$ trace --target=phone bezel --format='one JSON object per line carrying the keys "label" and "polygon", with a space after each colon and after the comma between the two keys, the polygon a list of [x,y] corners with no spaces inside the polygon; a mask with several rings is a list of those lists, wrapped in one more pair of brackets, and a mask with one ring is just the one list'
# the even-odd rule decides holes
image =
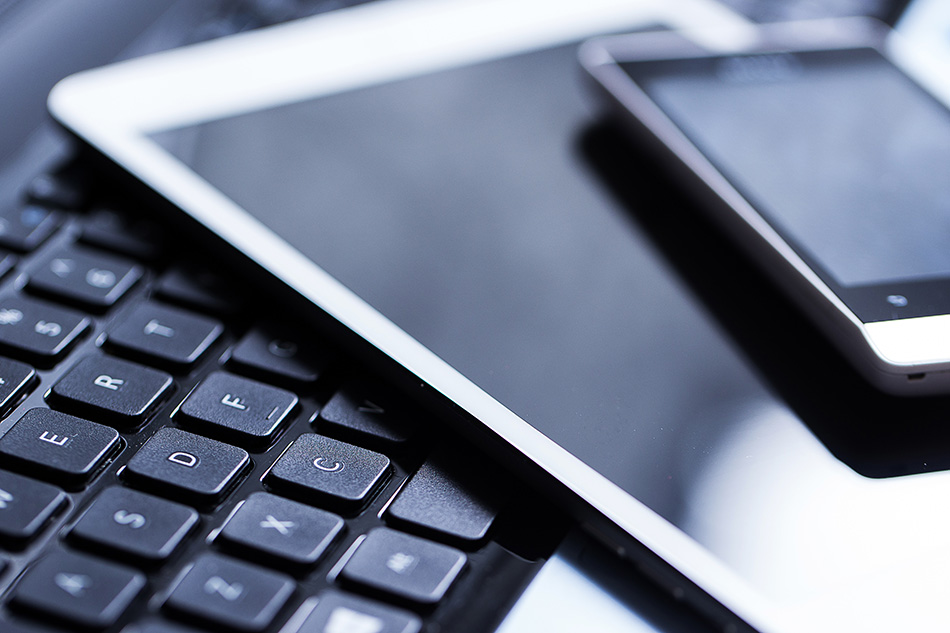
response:
{"label": "phone bezel", "polygon": [[[540,48],[624,28],[660,24],[688,30],[709,46],[750,38],[747,24],[711,3],[695,0],[675,4],[660,0],[638,3],[621,0],[590,0],[582,4],[548,0],[409,0],[360,6],[277,27],[118,64],[66,78],[52,91],[48,105],[55,119],[154,190],[435,389],[553,477],[578,498],[746,622],[763,631],[781,631],[786,626],[778,608],[687,535],[502,406],[307,259],[295,251],[149,139],[149,134],[203,121]],[[300,59],[326,61],[320,64],[300,64]]]}
{"label": "phone bezel", "polygon": [[713,164],[699,150],[622,68],[619,64],[711,57],[725,53],[750,54],[815,51],[873,47],[926,90],[929,78],[915,71],[916,50],[885,26],[865,19],[763,27],[756,38],[730,51],[702,49],[674,34],[657,34],[638,38],[606,37],[587,42],[581,50],[581,63],[612,101],[624,122],[639,138],[647,140],[668,162],[674,172],[703,199],[703,205],[778,281],[870,382],[890,393],[902,395],[926,395],[950,391],[950,314],[863,322]]}

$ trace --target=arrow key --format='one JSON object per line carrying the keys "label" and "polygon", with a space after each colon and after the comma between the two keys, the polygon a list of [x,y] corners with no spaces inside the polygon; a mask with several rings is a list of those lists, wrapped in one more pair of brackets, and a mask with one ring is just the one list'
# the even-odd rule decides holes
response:
{"label": "arrow key", "polygon": [[134,570],[85,555],[55,549],[51,554],[42,559],[26,572],[14,591],[11,606],[57,620],[68,625],[93,629],[102,629],[113,625],[123,614],[145,586],[145,576]]}

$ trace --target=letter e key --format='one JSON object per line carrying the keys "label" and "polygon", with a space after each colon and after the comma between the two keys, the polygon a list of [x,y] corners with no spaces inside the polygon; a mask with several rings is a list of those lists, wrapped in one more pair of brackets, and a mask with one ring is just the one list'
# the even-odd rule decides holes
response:
{"label": "letter e key", "polygon": [[62,436],[58,435],[47,430],[44,430],[38,438],[39,440],[58,446],[62,447],[68,442],[70,438],[64,435]]}
{"label": "letter e key", "polygon": [[25,466],[42,472],[44,477],[61,486],[71,487],[82,484],[94,475],[102,464],[116,451],[120,440],[118,432],[113,428],[53,410],[42,408],[35,408],[26,412],[0,440],[0,463],[7,463],[7,459],[19,461]]}

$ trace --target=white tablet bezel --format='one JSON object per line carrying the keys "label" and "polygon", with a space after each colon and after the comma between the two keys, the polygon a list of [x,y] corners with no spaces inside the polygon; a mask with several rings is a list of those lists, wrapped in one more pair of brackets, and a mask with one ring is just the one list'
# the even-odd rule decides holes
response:
{"label": "white tablet bezel", "polygon": [[150,139],[148,134],[282,104],[578,40],[597,34],[660,24],[689,32],[709,48],[751,38],[751,28],[746,22],[707,0],[583,0],[388,0],[81,73],[59,82],[48,103],[54,117],[77,135],[393,359],[487,426],[490,430],[570,489],[573,493],[751,625],[763,631],[786,630],[777,608],[691,538],[516,416],[275,235]]}

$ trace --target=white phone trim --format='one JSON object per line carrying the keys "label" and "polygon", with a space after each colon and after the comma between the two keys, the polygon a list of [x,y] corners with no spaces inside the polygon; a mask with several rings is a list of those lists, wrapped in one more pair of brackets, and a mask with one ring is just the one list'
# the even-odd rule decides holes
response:
{"label": "white phone trim", "polygon": [[[923,395],[947,392],[950,388],[950,316],[942,315],[864,323],[853,312],[743,196],[733,185],[618,65],[618,61],[644,60],[704,54],[694,50],[684,50],[682,38],[668,33],[657,33],[654,38],[641,37],[635,42],[623,37],[605,37],[586,43],[581,52],[584,65],[622,106],[635,114],[668,149],[704,183],[705,187],[729,207],[742,224],[730,223],[728,228],[742,231],[741,238],[767,256],[777,254],[794,273],[776,269],[777,275],[831,337],[869,381],[886,391],[906,395]],[[779,33],[788,46],[806,49],[864,45],[880,32],[881,25],[864,18],[850,20],[817,21],[763,28],[759,31],[762,41],[770,46],[770,31]],[[915,47],[892,31],[880,44],[906,72],[927,86],[926,68],[913,65]],[[754,40],[739,43],[732,51],[751,52],[762,45]],[[749,228],[761,241],[750,239]],[[724,50],[706,50],[708,55]]]}

